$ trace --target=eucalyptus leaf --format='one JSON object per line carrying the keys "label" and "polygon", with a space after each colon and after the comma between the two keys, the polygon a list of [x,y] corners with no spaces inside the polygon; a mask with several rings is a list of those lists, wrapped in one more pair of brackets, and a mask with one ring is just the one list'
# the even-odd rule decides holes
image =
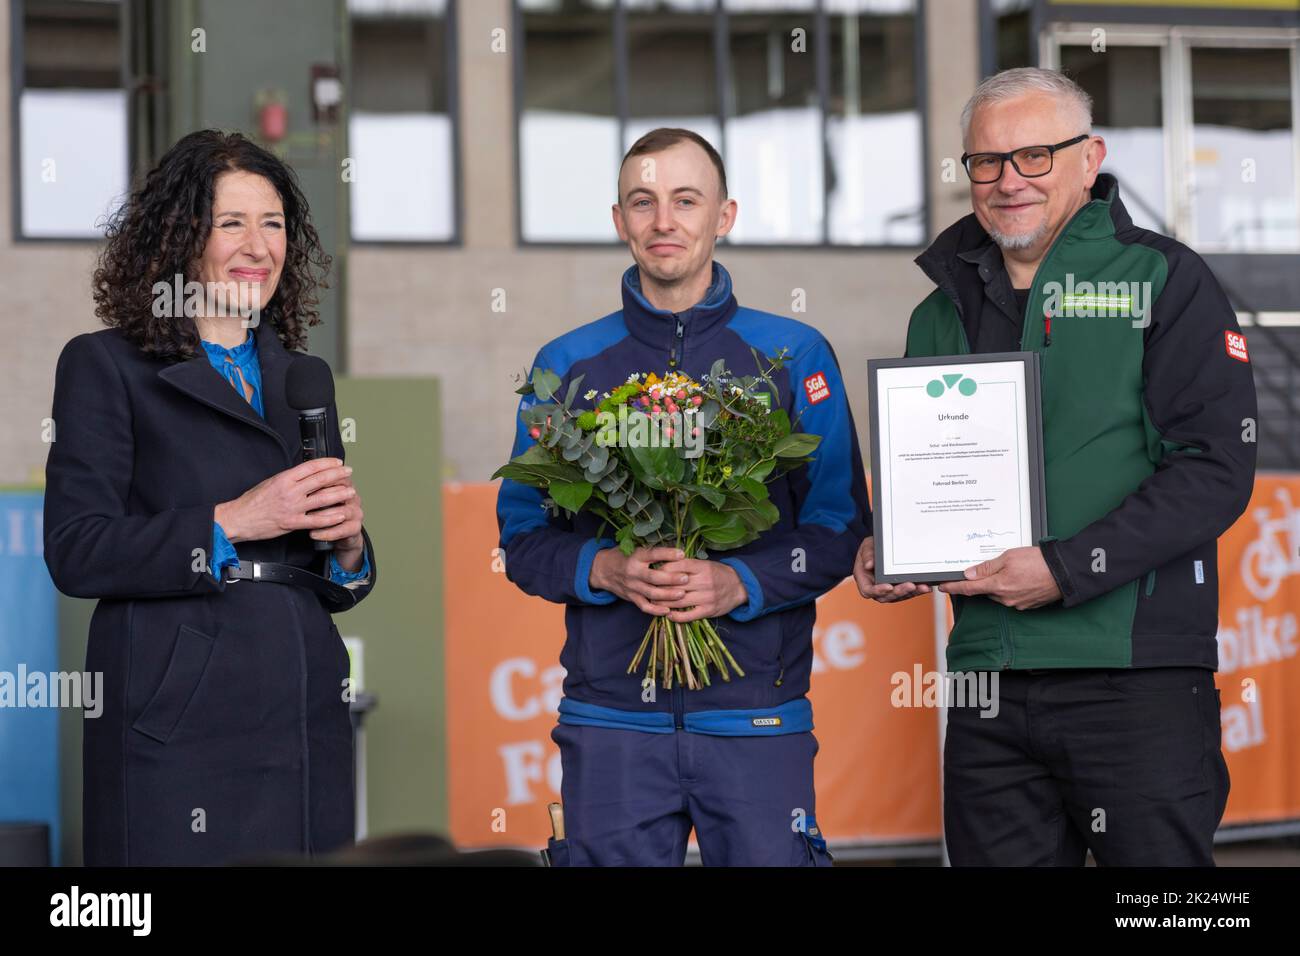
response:
{"label": "eucalyptus leaf", "polygon": [[586,374],[579,376],[571,381],[563,404],[566,409],[571,408],[577,396],[579,388]]}
{"label": "eucalyptus leaf", "polygon": [[561,378],[549,369],[534,369],[531,381],[539,399],[545,402],[551,400],[560,387],[561,383]]}

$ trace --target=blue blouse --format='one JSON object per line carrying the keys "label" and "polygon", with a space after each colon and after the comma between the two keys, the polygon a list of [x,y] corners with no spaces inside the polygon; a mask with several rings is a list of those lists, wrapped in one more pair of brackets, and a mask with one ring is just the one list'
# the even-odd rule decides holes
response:
{"label": "blue blouse", "polygon": [[[225,377],[242,398],[247,397],[239,376],[252,388],[251,406],[260,416],[265,417],[262,390],[262,379],[254,335],[251,329],[245,341],[233,349],[227,349],[218,344],[201,340],[209,361],[214,369]],[[220,579],[223,567],[239,564],[238,554],[219,523],[214,521],[212,556],[210,571],[214,578]],[[357,572],[346,572],[331,553],[329,565],[329,579],[343,585],[366,578],[371,573],[368,555],[363,550],[363,564]]]}

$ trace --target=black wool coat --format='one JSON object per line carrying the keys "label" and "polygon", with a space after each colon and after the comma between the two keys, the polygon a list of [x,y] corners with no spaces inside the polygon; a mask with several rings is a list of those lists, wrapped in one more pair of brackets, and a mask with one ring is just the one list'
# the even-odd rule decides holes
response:
{"label": "black wool coat", "polygon": [[[206,355],[171,363],[148,357],[114,328],[76,336],[58,359],[53,407],[54,433],[46,469],[44,556],[55,585],[67,595],[99,599],[90,627],[86,669],[103,675],[103,714],[84,720],[84,852],[86,865],[207,865],[274,853],[323,853],[354,839],[353,742],[345,682],[350,667],[344,645],[324,600],[302,587],[246,580],[218,583],[206,569],[212,547],[214,508],[302,460],[297,413],[285,403],[285,374],[294,354],[284,348],[269,319],[255,330],[262,375],[265,421],[210,364]],[[313,551],[308,531],[297,531],[272,539],[236,543],[240,559],[290,563],[325,575],[328,555]],[[343,458],[336,407],[329,406],[330,455]],[[364,599],[378,578],[375,553],[365,534],[372,575],[353,593]]]}

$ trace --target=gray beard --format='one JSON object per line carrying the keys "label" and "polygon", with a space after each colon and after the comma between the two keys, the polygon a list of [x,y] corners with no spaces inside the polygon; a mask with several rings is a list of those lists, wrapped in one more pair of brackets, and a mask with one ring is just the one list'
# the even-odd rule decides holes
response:
{"label": "gray beard", "polygon": [[1015,235],[1004,234],[995,230],[989,230],[989,235],[1000,248],[1012,250],[1022,250],[1030,248],[1037,244],[1043,238],[1047,231],[1047,224],[1045,223],[1039,227],[1029,232]]}

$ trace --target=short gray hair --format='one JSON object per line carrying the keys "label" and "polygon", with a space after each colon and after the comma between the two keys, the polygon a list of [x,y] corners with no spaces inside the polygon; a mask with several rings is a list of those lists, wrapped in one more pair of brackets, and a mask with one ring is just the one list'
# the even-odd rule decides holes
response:
{"label": "short gray hair", "polygon": [[974,114],[981,106],[1034,93],[1046,93],[1063,98],[1078,116],[1080,128],[1077,132],[1092,132],[1092,97],[1074,81],[1058,71],[1034,67],[1024,67],[1005,70],[990,76],[981,82],[963,108],[960,119],[963,147],[968,147],[971,122]]}

